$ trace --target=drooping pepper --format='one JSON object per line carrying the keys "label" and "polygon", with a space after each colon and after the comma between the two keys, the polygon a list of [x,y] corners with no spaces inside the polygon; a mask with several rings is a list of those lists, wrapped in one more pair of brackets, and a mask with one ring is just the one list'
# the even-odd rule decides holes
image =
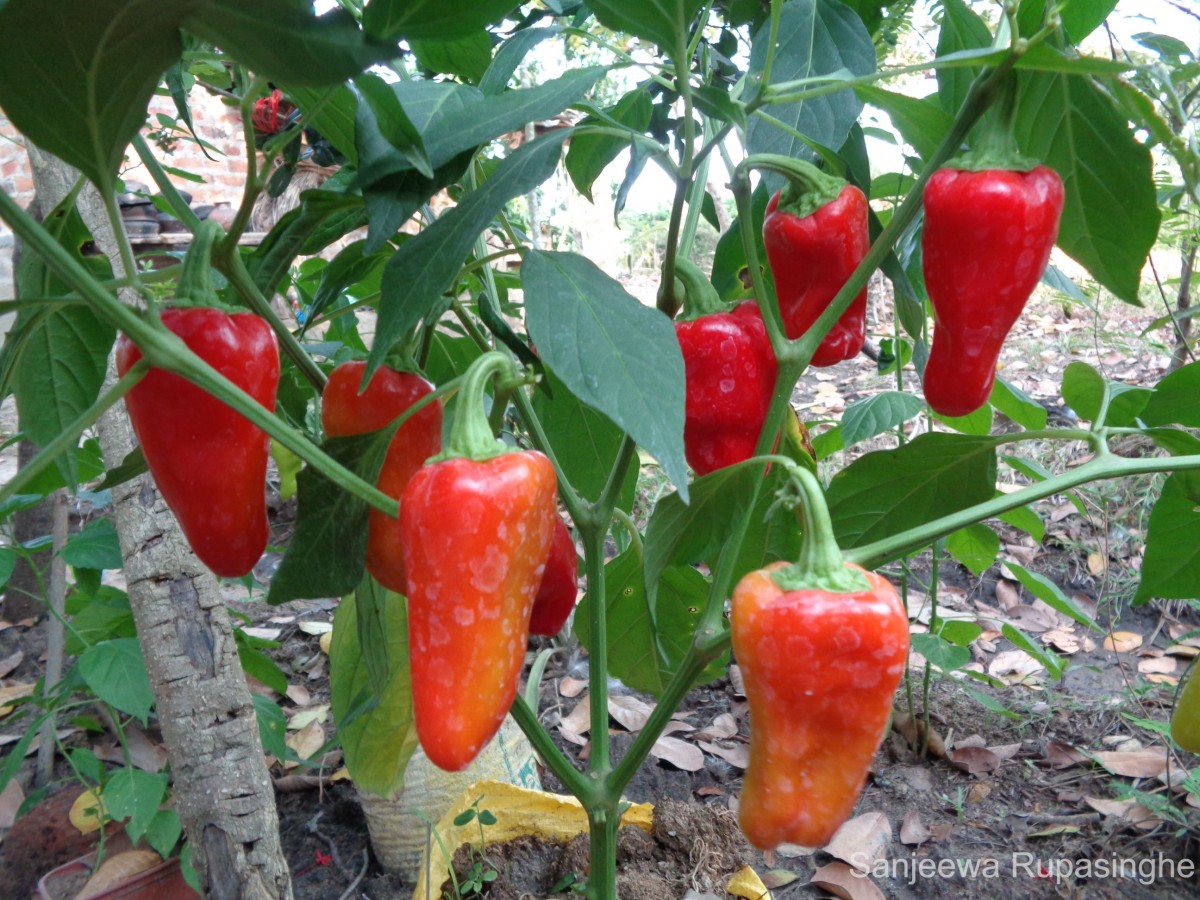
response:
{"label": "drooping pepper", "polygon": [[933,173],[924,190],[925,221],[922,242],[924,278],[935,316],[935,330],[923,384],[927,402],[939,415],[965,416],[988,402],[1001,348],[1044,271],[1057,236],[1064,199],[1063,183],[1055,171],[1041,164],[1029,171],[995,169],[971,170],[948,167]]}
{"label": "drooping pepper", "polygon": [[[125,398],[126,407],[153,479],[199,560],[221,577],[240,577],[248,573],[263,555],[268,538],[265,490],[269,438],[259,427],[181,376],[153,367]],[[280,375],[280,364],[275,337],[266,321],[251,313],[228,313],[212,307],[181,307],[162,310],[161,321],[198,356],[268,409],[273,409]],[[123,376],[143,356],[135,344],[123,334],[117,342],[117,372]]]}
{"label": "drooping pepper", "polygon": [[[415,403],[433,391],[432,385],[419,375],[383,367],[376,371],[366,389],[359,394],[366,365],[365,361],[350,361],[339,365],[331,372],[322,396],[322,422],[327,435],[333,437],[359,435],[384,428]],[[414,472],[441,449],[442,409],[440,402],[430,402],[402,423],[390,443],[375,486],[398,501]],[[387,589],[401,593],[406,591],[400,521],[372,507],[369,517],[366,565],[369,572]]]}
{"label": "drooping pepper", "polygon": [[[787,338],[798,339],[817,321],[867,253],[870,244],[867,200],[859,188],[798,160],[788,160],[787,172],[790,183],[773,196],[766,207],[763,229],[764,243],[775,286]],[[867,291],[864,286],[819,345],[810,363],[815,366],[830,366],[858,355],[864,343]]]}
{"label": "drooping pepper", "polygon": [[699,476],[752,457],[768,412],[776,378],[777,364],[758,308],[753,301],[745,301],[730,311],[721,303],[710,283],[689,261],[679,260],[676,268],[685,289],[684,316],[674,324],[684,361],[686,384],[685,417],[685,454],[689,464]]}
{"label": "drooping pepper", "polygon": [[[125,397],[125,405],[152,476],[168,507],[172,510],[196,556],[217,575],[228,578],[245,576],[262,557],[268,538],[265,485],[270,438],[259,427],[182,376],[152,367]],[[174,306],[161,312],[162,323],[202,359],[268,410],[273,410],[280,376],[280,365],[276,339],[267,321],[250,313],[227,313],[211,306],[182,304],[211,304],[210,253],[221,229],[214,223],[205,223],[197,232],[184,262]],[[143,357],[138,347],[123,333],[116,344],[116,370],[122,376]]]}
{"label": "drooping pepper", "polygon": [[553,541],[543,576],[531,613],[529,627],[529,634],[551,637],[559,633],[576,604],[577,596],[578,558],[575,543],[565,522],[556,516]]}
{"label": "drooping pepper", "polygon": [[895,692],[904,670],[909,642],[907,617],[896,591],[886,579],[845,562],[833,539],[821,490],[810,472],[793,467],[803,500],[804,542],[799,563],[775,563],[746,575],[737,585],[732,598],[731,633],[734,656],[741,669],[750,711],[750,757],[739,806],[740,825],[752,844],[767,850],[785,842],[812,847],[824,846],[852,812],[875,754],[887,730]]}
{"label": "drooping pepper", "polygon": [[1178,693],[1170,722],[1172,739],[1182,748],[1194,753],[1200,753],[1200,674],[1200,667],[1193,665]]}
{"label": "drooping pepper", "polygon": [[531,611],[550,553],[556,518],[556,476],[550,460],[538,451],[515,451],[494,439],[483,407],[483,390],[490,376],[510,370],[511,361],[494,351],[477,359],[465,376],[446,450],[413,475],[401,499],[400,519],[409,609],[409,645],[415,721],[419,742],[430,760],[445,770],[457,771],[468,765],[499,728],[515,696],[524,659]]}

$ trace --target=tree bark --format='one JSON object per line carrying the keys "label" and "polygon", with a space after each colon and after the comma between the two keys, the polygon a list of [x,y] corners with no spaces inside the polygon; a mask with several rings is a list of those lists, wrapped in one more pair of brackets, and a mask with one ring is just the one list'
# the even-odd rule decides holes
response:
{"label": "tree bark", "polygon": [[[273,900],[291,897],[290,876],[281,849],[273,787],[264,762],[254,707],[238,657],[230,618],[215,578],[195,557],[148,475],[113,488],[114,516],[124,561],[127,589],[156,702],[157,712],[173,775],[175,805],[192,849],[192,860],[210,897]],[[37,194],[46,209],[65,196],[79,174],[60,161],[30,148]],[[99,438],[107,467],[117,466],[133,447],[133,436],[121,403],[99,420]],[[79,209],[94,238],[120,272],[114,237],[98,193],[90,185],[80,194]],[[110,360],[109,380],[115,376]]]}
{"label": "tree bark", "polygon": [[[1191,308],[1191,287],[1200,243],[1194,240],[1188,240],[1189,246],[1185,246],[1181,255],[1181,276],[1176,301],[1176,310],[1181,313],[1186,312]],[[1169,370],[1173,371],[1191,360],[1191,350],[1190,337],[1192,329],[1192,318],[1185,316],[1176,320],[1176,342]]]}

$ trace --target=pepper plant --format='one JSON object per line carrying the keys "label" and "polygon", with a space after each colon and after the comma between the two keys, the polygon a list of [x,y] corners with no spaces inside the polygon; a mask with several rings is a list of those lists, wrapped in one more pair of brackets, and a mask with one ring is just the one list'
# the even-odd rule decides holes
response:
{"label": "pepper plant", "polygon": [[[924,191],[965,152],[1003,142],[1060,177],[1065,192],[1056,245],[1116,299],[1136,304],[1142,267],[1158,232],[1151,154],[1165,132],[1151,100],[1121,78],[1138,64],[1079,50],[1117,5],[1116,0],[941,2],[935,57],[903,67],[878,62],[904,18],[889,2],[561,0],[524,4],[468,0],[348,2],[320,19],[286,0],[255,4],[249,21],[235,2],[10,0],[0,8],[0,105],[28,139],[72,164],[99,188],[115,225],[117,170],[131,143],[170,205],[199,239],[205,232],[137,133],[160,80],[189,122],[183,86],[195,70],[232,72],[251,161],[243,202],[227,234],[214,236],[209,262],[228,282],[218,298],[268,322],[281,350],[282,388],[274,404],[256,399],[174,333],[150,286],[178,272],[139,274],[126,241],[119,247],[125,278],[98,280],[66,245],[0,193],[0,215],[57,278],[57,295],[21,301],[22,324],[6,344],[6,365],[43,376],[13,383],[50,385],[53,422],[31,412],[46,449],[0,491],[3,500],[69,453],[104,410],[163,371],[188,380],[302,459],[297,530],[269,587],[268,602],[352,594],[333,662],[334,702],[349,766],[364,789],[393,792],[415,743],[412,683],[437,684],[455,710],[417,708],[417,730],[446,766],[465,764],[508,705],[545,763],[586,807],[592,845],[588,897],[613,898],[620,796],[690,687],[720,675],[732,641],[725,606],[743,577],[767,568],[744,596],[822,590],[848,605],[868,576],[840,577],[843,562],[871,570],[962,534],[997,552],[991,518],[1039,532],[1034,502],[1093,481],[1171,471],[1151,518],[1138,599],[1200,595],[1197,388],[1200,364],[1186,365],[1151,388],[1130,389],[1079,363],[1068,367],[1061,393],[1087,426],[1049,429],[1044,408],[1002,378],[970,377],[982,392],[965,405],[932,403],[904,388],[903,368],[929,375],[930,292],[964,262],[927,243],[923,278],[918,243]],[[649,160],[672,178],[672,203],[656,306],[641,303],[585,254],[545,248],[522,228],[513,204],[561,170],[589,197],[603,168],[628,150],[617,213]],[[582,554],[586,594],[572,625],[590,653],[592,751],[582,772],[557,748],[516,685],[515,669],[554,525],[544,481],[550,468]],[[857,350],[862,291],[877,270],[892,283],[894,333],[885,336],[902,366],[809,445],[788,402],[808,365],[828,363],[829,336],[845,328]],[[772,351],[747,380],[727,380],[746,408],[712,403],[701,429],[721,453],[692,456],[690,395],[707,387],[687,367],[704,329],[671,322],[680,307],[730,319],[754,334],[729,352]],[[433,386],[419,398],[352,423],[316,428],[318,397],[352,359],[364,385],[386,370],[417,373]],[[249,251],[238,246],[256,197],[286,180],[304,141],[336,154],[342,168]],[[105,350],[118,329],[142,358],[115,383],[67,378],[29,333],[66,324]],[[446,452],[401,487],[389,481],[391,443],[422,411],[444,402],[451,425]],[[832,809],[804,833],[823,834],[849,811],[862,776],[821,762],[784,818]],[[657,695],[657,707],[619,764],[609,756],[608,677]],[[365,228],[320,268],[302,328],[289,329],[266,300],[290,284],[293,264]],[[698,220],[711,212],[708,182],[725,165],[737,212],[706,275],[691,260]],[[906,144],[905,171],[882,178],[862,121],[865,103],[887,114]],[[593,64],[532,81],[516,75],[537,46],[586,46]],[[380,524],[398,517],[408,600],[376,582]],[[856,233],[848,258],[775,254],[801,230],[787,217],[816,219],[814,239]],[[1091,459],[1060,474],[1022,459],[1022,443],[1054,440],[1086,446]],[[1003,338],[1000,324],[963,315],[980,333],[958,335],[961,355],[988,376]],[[637,469],[648,458],[671,484],[640,529],[632,516]],[[873,727],[853,738],[860,770],[882,736],[892,677],[861,701]],[[275,134],[255,136],[252,110],[276,88],[300,114],[268,117]],[[819,622],[801,626],[832,666],[854,659]],[[1043,261],[1049,226],[1013,220],[1019,246]],[[862,249],[862,211],[821,223],[827,203],[849,193],[869,199]],[[838,468],[836,451],[895,430],[894,443]],[[1133,433],[1150,437],[1160,454],[1126,459],[1110,443]],[[950,200],[956,216],[994,225],[995,206],[967,198]],[[933,73],[937,93],[915,100],[894,88],[906,75]],[[519,142],[501,139],[570,110],[574,123]],[[779,717],[767,690],[755,706],[752,735]],[[996,493],[1001,462],[1029,481],[1015,493]],[[1089,627],[1098,626],[1059,591],[1042,598]],[[348,323],[367,307],[377,316],[369,347]],[[737,651],[753,670],[764,639],[743,634]],[[465,510],[487,500],[486,528],[471,532]],[[1009,261],[1015,250],[989,242],[970,255]],[[764,845],[795,833],[794,822],[758,832]],[[772,794],[771,771],[756,767],[754,797]],[[793,671],[814,692],[827,687],[818,673]],[[732,409],[726,444],[711,414]],[[800,515],[776,498],[796,483]],[[886,599],[854,614],[896,616]],[[302,344],[298,335],[322,326],[325,344]],[[801,258],[818,290],[802,296]],[[926,426],[911,440],[901,426],[917,417]],[[993,410],[1020,427],[993,431]],[[464,584],[439,582],[432,561]],[[938,306],[939,328],[959,320]],[[498,631],[484,622],[502,605]]]}

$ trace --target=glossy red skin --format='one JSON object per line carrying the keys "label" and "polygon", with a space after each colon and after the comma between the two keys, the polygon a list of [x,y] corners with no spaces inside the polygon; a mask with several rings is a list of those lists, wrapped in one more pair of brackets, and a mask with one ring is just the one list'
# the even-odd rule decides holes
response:
{"label": "glossy red skin", "polygon": [[1054,170],[1042,165],[1029,172],[994,170],[975,172],[943,167],[932,175],[923,193],[925,220],[922,242],[924,278],[935,316],[934,337],[924,377],[924,391],[928,404],[942,416],[965,416],[988,402],[1002,345],[1044,272],[1057,236],[1064,197],[1062,181]]}
{"label": "glossy red skin", "polygon": [[745,301],[730,313],[717,313],[675,323],[676,333],[684,359],[686,384],[685,425],[685,451],[688,462],[699,476],[753,457],[766,418],[775,384],[777,365],[759,310],[753,301]]}
{"label": "glossy red skin", "polygon": [[[777,208],[781,194],[775,193],[766,208],[763,230],[764,243],[775,284],[786,334],[789,339],[799,338],[814,324],[849,278],[869,249],[868,208],[865,196],[857,187],[847,184],[837,198],[803,218]],[[820,367],[830,366],[857,355],[864,344],[867,291],[865,286],[819,345],[811,364]]]}
{"label": "glossy red skin", "polygon": [[568,527],[561,518],[556,517],[553,540],[545,571],[531,613],[529,627],[529,634],[551,637],[559,634],[576,604],[577,596],[578,557],[575,544]]}
{"label": "glossy red skin", "polygon": [[[153,367],[125,397],[126,407],[153,479],[199,560],[221,577],[240,577],[248,573],[262,556],[269,536],[264,488],[270,438],[260,428],[179,375]],[[251,313],[228,314],[212,307],[165,308],[161,321],[194,352],[268,410],[273,410],[281,371],[276,340],[266,321]],[[124,375],[143,355],[128,337],[121,335],[116,346],[117,373]]]}
{"label": "glossy red skin", "polygon": [[[418,375],[382,367],[376,371],[364,393],[358,394],[366,366],[365,361],[351,361],[339,365],[331,372],[322,396],[322,420],[325,433],[332,438],[363,434],[384,428],[415,403],[433,391],[433,385]],[[376,485],[385,494],[399,500],[412,476],[429,458],[440,452],[443,414],[440,402],[433,402],[420,409],[399,428],[389,445]],[[388,590],[404,593],[406,588],[400,521],[372,508],[369,514],[366,566],[373,577]]]}
{"label": "glossy red skin", "polygon": [[459,457],[427,465],[414,475],[402,497],[400,515],[407,583],[410,660],[415,723],[420,743],[431,762],[453,772],[465,768],[497,732],[514,699],[525,656],[531,610],[549,557],[557,514],[555,502],[557,484],[553,466],[541,452],[510,452],[481,462]]}
{"label": "glossy red skin", "polygon": [[842,595],[819,590],[784,591],[770,576],[788,564],[776,563],[745,576],[734,590],[731,615],[732,647],[744,680],[750,715],[750,758],[739,805],[739,822],[750,842],[768,850],[786,842],[814,848],[824,846],[853,811],[873,758],[887,732],[894,695],[904,671],[909,643],[908,620],[894,587],[882,577],[868,572],[869,591]]}

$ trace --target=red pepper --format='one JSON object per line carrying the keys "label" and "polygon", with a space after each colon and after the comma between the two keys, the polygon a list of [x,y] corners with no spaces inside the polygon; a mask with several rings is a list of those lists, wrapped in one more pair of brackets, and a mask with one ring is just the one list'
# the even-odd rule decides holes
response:
{"label": "red pepper", "polygon": [[431,762],[453,772],[466,767],[497,731],[513,701],[524,660],[531,611],[549,557],[556,518],[556,474],[548,458],[536,451],[515,451],[494,440],[483,409],[483,389],[489,376],[512,366],[508,358],[493,351],[476,360],[466,375],[446,451],[413,475],[401,499],[400,520],[407,583],[410,660],[415,724],[421,745]]}
{"label": "red pepper", "polygon": [[746,300],[730,312],[700,269],[688,260],[676,260],[676,270],[684,300],[683,316],[674,325],[684,362],[686,385],[685,416],[685,455],[693,470],[701,476],[752,457],[767,416],[776,379],[777,363],[757,304]]}
{"label": "red pepper", "polygon": [[[796,340],[811,328],[852,274],[870,248],[867,200],[859,188],[803,165],[804,178],[789,170],[792,183],[773,196],[766,207],[763,229],[764,243],[774,282],[787,338]],[[810,363],[815,366],[830,366],[858,355],[864,343],[867,292],[865,286],[820,343]],[[790,169],[795,169],[801,162],[792,159]]]}
{"label": "red pepper", "polygon": [[[331,373],[322,395],[322,421],[326,434],[331,437],[359,435],[384,428],[414,404],[434,391],[432,385],[418,375],[382,367],[376,371],[365,391],[359,393],[366,364],[363,360],[339,364]],[[413,474],[441,449],[442,411],[440,403],[432,401],[404,422],[391,440],[376,485],[385,494],[399,500]],[[387,589],[401,593],[406,591],[400,524],[398,520],[372,507],[369,518],[366,566],[373,577]]]}
{"label": "red pepper", "polygon": [[553,541],[543,577],[530,615],[529,634],[551,637],[559,634],[576,604],[577,596],[578,557],[575,544],[567,525],[560,518],[556,518]]}
{"label": "red pepper", "polygon": [[1000,349],[1044,271],[1056,239],[1065,194],[1058,173],[1043,165],[1028,171],[989,169],[977,171],[946,167],[934,173],[924,189],[925,221],[922,242],[924,278],[935,316],[935,331],[923,381],[926,400],[937,413],[950,417],[967,415],[984,405],[990,396]]}
{"label": "red pepper", "polygon": [[886,579],[844,562],[829,531],[828,515],[813,476],[795,467],[805,498],[805,542],[799,564],[779,562],[745,576],[734,589],[731,614],[732,648],[743,677],[750,715],[750,759],[738,808],[741,827],[753,844],[765,850],[787,842],[810,847],[823,847],[852,812],[873,758],[887,730],[895,692],[905,668],[909,642],[908,620],[896,591]]}
{"label": "red pepper", "polygon": [[[262,556],[268,537],[265,491],[269,438],[260,428],[183,377],[153,367],[126,396],[125,403],[151,475],[198,558],[220,577],[239,577],[248,573]],[[163,310],[162,323],[202,359],[268,409],[273,411],[281,366],[275,338],[267,322],[251,313],[228,314],[213,307],[182,307]],[[135,344],[123,334],[117,343],[117,372],[123,375],[143,356]]]}

